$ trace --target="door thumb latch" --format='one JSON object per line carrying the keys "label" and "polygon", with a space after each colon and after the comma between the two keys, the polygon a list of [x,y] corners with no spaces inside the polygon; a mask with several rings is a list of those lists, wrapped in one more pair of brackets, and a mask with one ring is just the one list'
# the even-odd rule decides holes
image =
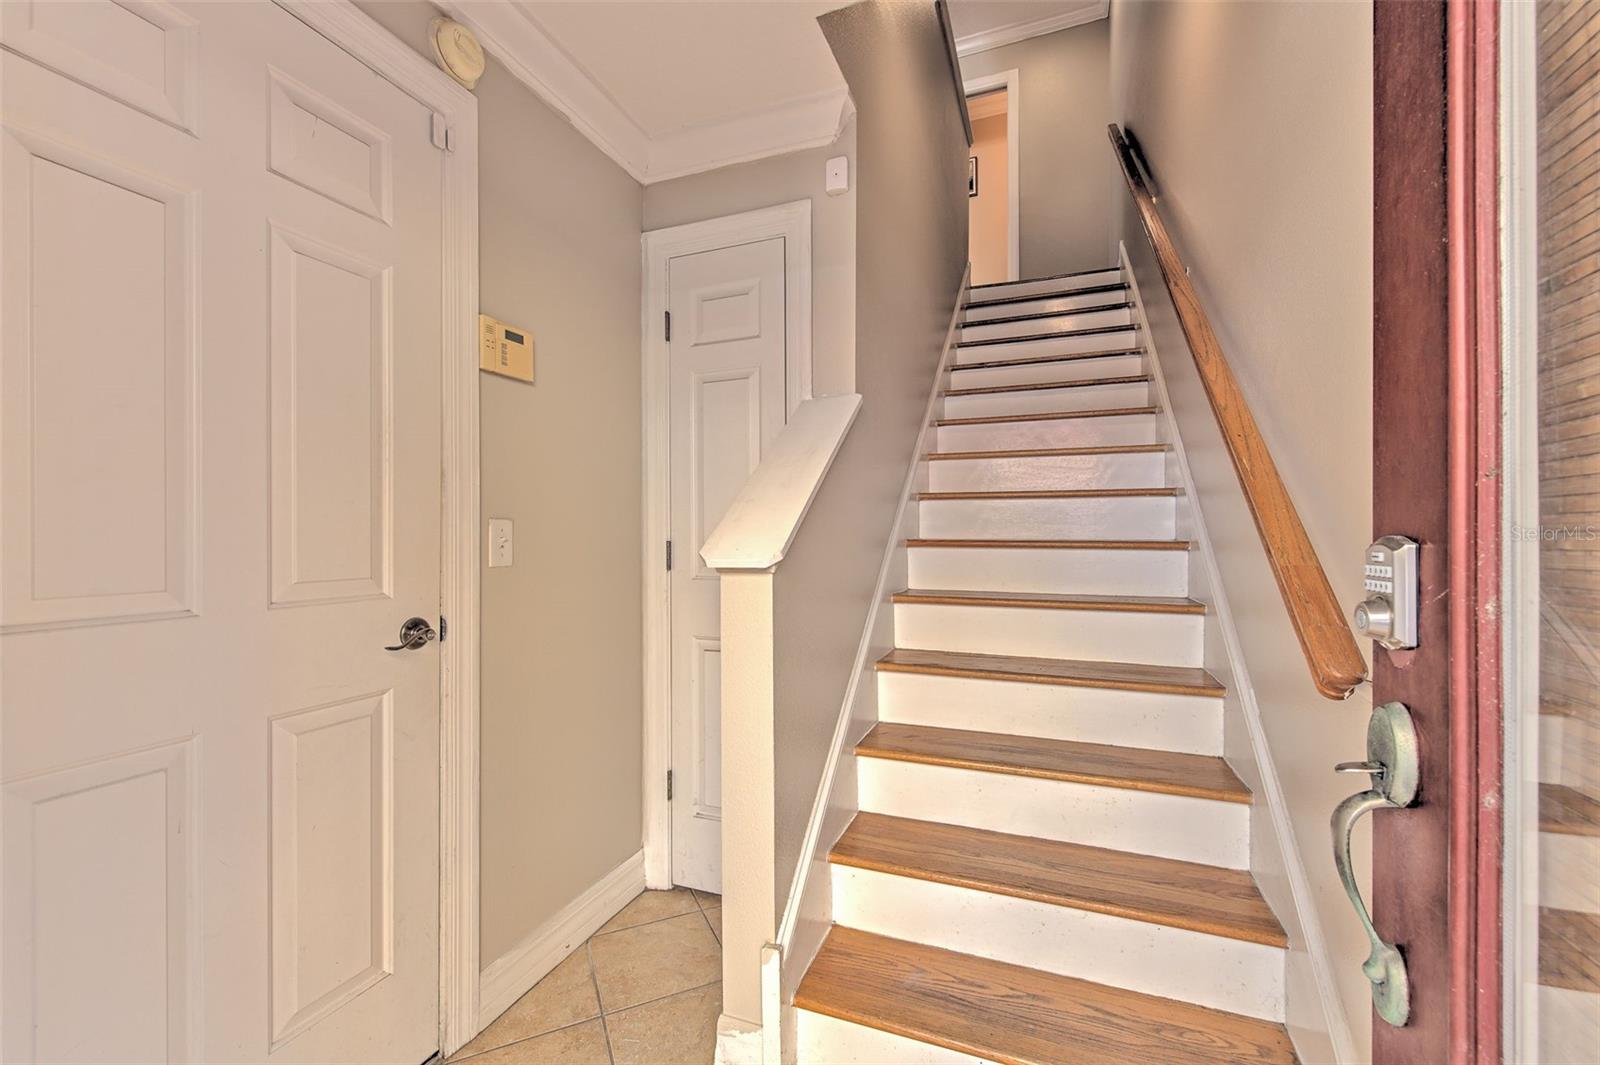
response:
{"label": "door thumb latch", "polygon": [[1371,984],[1376,1013],[1386,1022],[1398,1028],[1405,1025],[1409,1017],[1409,979],[1403,956],[1397,945],[1388,943],[1377,933],[1353,872],[1350,837],[1355,823],[1364,814],[1379,809],[1408,807],[1415,802],[1419,785],[1419,761],[1416,734],[1408,709],[1402,703],[1392,702],[1375,707],[1367,729],[1367,761],[1342,763],[1334,767],[1336,772],[1370,773],[1372,786],[1343,800],[1333,812],[1331,825],[1335,865],[1346,892],[1369,939],[1371,952],[1361,968]]}

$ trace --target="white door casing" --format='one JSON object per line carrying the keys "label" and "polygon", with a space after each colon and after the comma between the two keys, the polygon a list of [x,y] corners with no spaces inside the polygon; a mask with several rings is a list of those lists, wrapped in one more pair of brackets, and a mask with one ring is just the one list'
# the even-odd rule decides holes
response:
{"label": "white door casing", "polygon": [[[4,538],[5,1060],[422,1060],[439,1045],[440,646],[387,653],[404,617],[439,617],[441,552],[441,467],[461,452],[447,356],[466,353],[446,282],[445,155],[430,142],[434,113],[278,5],[14,4],[4,10],[4,127]],[[322,9],[315,20],[364,33],[346,4]]]}
{"label": "white door casing", "polygon": [[[667,798],[667,775],[673,766],[672,712],[674,672],[672,639],[673,583],[665,564],[665,545],[672,537],[671,357],[663,326],[668,307],[668,262],[700,253],[782,238],[786,418],[811,394],[811,200],[803,200],[646,232],[641,237],[642,265],[641,367],[644,459],[642,554],[644,571],[643,606],[644,665],[643,810],[646,886],[662,889],[673,885],[673,805]],[[687,549],[680,541],[676,554],[682,560]]]}
{"label": "white door casing", "polygon": [[673,883],[720,892],[721,808],[719,575],[700,558],[700,549],[785,422],[785,353],[784,238],[776,238],[676,257],[668,262],[668,305],[671,316],[670,365],[672,661]]}

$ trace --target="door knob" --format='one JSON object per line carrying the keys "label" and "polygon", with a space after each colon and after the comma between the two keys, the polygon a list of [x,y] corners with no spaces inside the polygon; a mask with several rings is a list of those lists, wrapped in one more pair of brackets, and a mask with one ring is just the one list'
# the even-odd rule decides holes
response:
{"label": "door knob", "polygon": [[1376,930],[1354,875],[1351,852],[1351,832],[1361,816],[1376,809],[1409,807],[1415,800],[1419,784],[1418,748],[1414,726],[1406,706],[1394,701],[1375,708],[1367,731],[1367,761],[1338,764],[1335,772],[1365,772],[1371,775],[1372,788],[1344,799],[1334,811],[1331,823],[1335,864],[1344,887],[1369,939],[1371,953],[1361,968],[1371,984],[1375,1008],[1381,1018],[1395,1027],[1404,1026],[1409,1016],[1409,979],[1404,959],[1398,947],[1383,940]]}
{"label": "door knob", "polygon": [[411,617],[403,623],[400,630],[398,644],[384,647],[389,651],[412,650],[419,649],[437,638],[437,633],[427,620],[421,617]]}

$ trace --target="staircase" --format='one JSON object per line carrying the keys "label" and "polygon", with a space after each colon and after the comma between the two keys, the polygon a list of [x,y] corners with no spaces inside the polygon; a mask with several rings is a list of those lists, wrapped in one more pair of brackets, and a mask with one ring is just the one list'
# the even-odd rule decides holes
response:
{"label": "staircase", "polygon": [[1206,606],[1187,597],[1187,542],[1175,538],[1180,491],[1167,485],[1167,458],[1121,272],[1110,269],[972,288],[919,508],[919,538],[908,541],[909,588],[893,597],[896,649],[877,663],[880,723],[856,746],[859,812],[831,851],[833,927],[796,993],[800,1062],[1294,1062],[1283,1023],[1285,934],[1248,873],[1250,794],[1223,760],[1223,688],[1201,667]]}

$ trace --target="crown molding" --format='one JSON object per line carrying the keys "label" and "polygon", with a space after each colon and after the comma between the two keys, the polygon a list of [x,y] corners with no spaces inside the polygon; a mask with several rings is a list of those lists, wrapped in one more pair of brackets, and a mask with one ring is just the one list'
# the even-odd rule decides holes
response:
{"label": "crown molding", "polygon": [[648,164],[649,138],[600,86],[543,30],[511,3],[481,3],[444,0],[438,5],[453,18],[471,28],[485,47],[520,81],[565,118],[591,142],[637,180],[645,183]]}
{"label": "crown molding", "polygon": [[711,123],[690,126],[654,137],[642,130],[599,83],[564,51],[558,42],[514,3],[465,0],[438,0],[441,9],[473,30],[483,46],[513,75],[637,181],[646,185],[711,169],[828,144],[837,137],[851,111],[846,86],[784,102],[766,110]]}
{"label": "crown molding", "polygon": [[850,111],[848,89],[842,86],[825,92],[788,101],[765,110],[711,124],[690,127],[660,136],[650,141],[647,184],[708,170],[832,143],[839,134]]}
{"label": "crown molding", "polygon": [[1044,18],[1006,25],[956,38],[957,56],[965,56],[1015,43],[1035,37],[1086,24],[1109,17],[1109,0],[1080,0],[1066,10]]}

